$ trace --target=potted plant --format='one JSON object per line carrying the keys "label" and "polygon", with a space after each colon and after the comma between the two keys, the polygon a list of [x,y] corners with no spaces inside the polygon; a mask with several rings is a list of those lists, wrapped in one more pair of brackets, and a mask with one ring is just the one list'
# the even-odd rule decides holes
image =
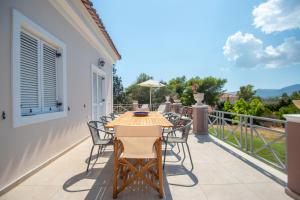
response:
{"label": "potted plant", "polygon": [[199,86],[197,84],[193,84],[192,86],[193,96],[196,102],[195,106],[196,105],[202,105],[202,101],[204,100],[204,93],[202,93],[198,92],[198,90]]}

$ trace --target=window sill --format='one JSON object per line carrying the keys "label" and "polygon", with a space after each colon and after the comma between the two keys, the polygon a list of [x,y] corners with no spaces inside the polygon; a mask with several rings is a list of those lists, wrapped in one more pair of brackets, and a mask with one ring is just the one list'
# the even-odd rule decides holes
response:
{"label": "window sill", "polygon": [[13,127],[15,128],[27,125],[29,125],[33,124],[47,121],[61,118],[66,117],[67,117],[67,111],[62,111],[60,112],[55,112],[39,114],[35,115],[23,116],[17,116],[14,120]]}

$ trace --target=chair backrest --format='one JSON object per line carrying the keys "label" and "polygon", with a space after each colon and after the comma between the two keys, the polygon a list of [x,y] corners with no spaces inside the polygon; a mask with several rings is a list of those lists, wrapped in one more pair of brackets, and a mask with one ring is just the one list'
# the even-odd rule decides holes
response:
{"label": "chair backrest", "polygon": [[114,120],[116,117],[114,113],[111,113],[109,114],[112,120]]}
{"label": "chair backrest", "polygon": [[115,135],[122,143],[124,148],[123,153],[125,157],[134,158],[152,158],[154,157],[153,152],[155,152],[154,149],[154,144],[157,139],[162,136],[162,130],[161,126],[115,126]]}
{"label": "chair backrest", "polygon": [[180,119],[180,115],[173,113],[166,118],[173,124],[173,128],[176,128],[177,126],[177,124]]}
{"label": "chair backrest", "polygon": [[87,123],[87,124],[89,128],[90,132],[93,142],[93,144],[96,144],[100,139],[99,131],[98,130],[99,126],[98,122],[99,123],[98,121],[91,121]]}
{"label": "chair backrest", "polygon": [[107,116],[102,116],[101,115],[100,120],[105,126],[109,121],[109,120]]}
{"label": "chair backrest", "polygon": [[176,126],[177,130],[181,133],[181,138],[183,138],[187,140],[189,133],[191,129],[191,126],[193,121],[190,119],[183,119],[181,118],[177,123],[177,128]]}
{"label": "chair backrest", "polygon": [[192,119],[192,108],[190,107],[184,106],[183,108],[182,106],[180,113],[181,117],[188,117]]}
{"label": "chair backrest", "polygon": [[141,108],[144,109],[149,109],[149,105],[147,104],[142,104]]}
{"label": "chair backrest", "polygon": [[91,136],[92,136],[93,143],[95,144],[102,140],[106,140],[108,139],[112,140],[113,138],[113,132],[109,131],[108,128],[105,128],[105,124],[99,121],[89,121],[87,124],[89,128]]}
{"label": "chair backrest", "polygon": [[166,108],[166,104],[160,104],[157,110],[158,112],[163,113],[165,112]]}

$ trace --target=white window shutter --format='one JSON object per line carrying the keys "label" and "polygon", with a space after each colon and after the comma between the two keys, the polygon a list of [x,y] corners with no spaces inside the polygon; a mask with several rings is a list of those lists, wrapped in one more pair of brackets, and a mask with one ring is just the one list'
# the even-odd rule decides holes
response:
{"label": "white window shutter", "polygon": [[43,54],[42,52],[43,58],[42,56],[43,84],[43,111],[53,111],[57,110],[57,74],[56,53],[56,49],[47,44],[43,43],[42,50]]}
{"label": "white window shutter", "polygon": [[26,115],[34,113],[39,111],[39,84],[38,55],[38,40],[26,33],[22,31],[20,34],[20,93],[21,111],[22,115]]}

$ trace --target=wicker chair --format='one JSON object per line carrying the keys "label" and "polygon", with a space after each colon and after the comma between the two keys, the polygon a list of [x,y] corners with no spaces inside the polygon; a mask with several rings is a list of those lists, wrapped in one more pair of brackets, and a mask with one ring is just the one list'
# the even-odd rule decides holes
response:
{"label": "wicker chair", "polygon": [[87,123],[87,124],[89,128],[93,143],[93,145],[91,149],[90,156],[88,161],[88,165],[86,171],[87,172],[88,172],[90,163],[91,161],[93,151],[95,146],[98,146],[98,151],[96,159],[96,163],[99,156],[102,152],[104,148],[108,145],[112,145],[113,143],[114,134],[113,132],[106,129],[104,129],[104,125],[102,122],[96,121],[91,121]]}
{"label": "wicker chair", "polygon": [[167,146],[169,144],[177,144],[179,148],[179,144],[181,144],[184,156],[184,157],[182,160],[182,165],[186,157],[186,155],[184,145],[185,144],[187,148],[191,164],[192,168],[191,170],[193,170],[194,167],[190,151],[188,143],[188,139],[189,133],[191,129],[192,121],[191,119],[180,119],[180,120],[176,122],[176,128],[168,131],[166,134],[166,131],[163,137],[163,142],[165,143],[164,158],[163,167],[164,169],[165,165]]}

